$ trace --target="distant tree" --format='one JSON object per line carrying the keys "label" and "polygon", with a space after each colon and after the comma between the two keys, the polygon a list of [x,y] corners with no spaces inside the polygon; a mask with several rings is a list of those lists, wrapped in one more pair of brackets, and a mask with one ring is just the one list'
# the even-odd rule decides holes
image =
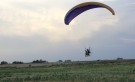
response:
{"label": "distant tree", "polygon": [[123,58],[117,58],[117,60],[123,60]]}
{"label": "distant tree", "polygon": [[35,60],[31,63],[46,63],[47,61],[41,59],[39,60]]}
{"label": "distant tree", "polygon": [[58,60],[59,64],[60,63],[64,62],[62,60]]}
{"label": "distant tree", "polygon": [[73,61],[70,60],[65,60],[65,63],[69,63]]}
{"label": "distant tree", "polygon": [[12,64],[23,64],[23,62],[19,61],[16,61],[12,62]]}
{"label": "distant tree", "polygon": [[8,64],[8,62],[4,61],[3,62],[2,60],[1,65],[6,64]]}

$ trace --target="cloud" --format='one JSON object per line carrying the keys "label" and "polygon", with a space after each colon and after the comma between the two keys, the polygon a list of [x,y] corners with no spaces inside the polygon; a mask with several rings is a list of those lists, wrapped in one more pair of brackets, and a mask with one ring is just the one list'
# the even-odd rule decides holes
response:
{"label": "cloud", "polygon": [[127,38],[123,38],[122,40],[121,38],[122,42],[129,44],[134,44],[135,43],[135,39],[133,38],[131,39]]}
{"label": "cloud", "polygon": [[[47,7],[45,4],[49,4],[49,2],[44,4],[45,5],[43,6],[39,5],[43,2],[38,2],[38,4],[36,0],[32,1],[20,1],[25,3],[20,3],[19,1],[14,2],[14,4],[13,6],[13,2],[3,3],[7,5],[1,5],[0,8],[1,13],[0,14],[0,19],[9,23],[11,25],[9,26],[4,26],[8,28],[0,28],[0,35],[9,36],[15,36],[26,37],[30,37],[35,35],[39,35],[45,37],[43,38],[47,38],[48,41],[55,42],[59,42],[67,40],[72,41],[78,41],[86,37],[89,37],[93,33],[100,30],[102,26],[107,25],[113,25],[118,20],[117,18],[113,19],[105,19],[101,20],[99,19],[95,21],[91,21],[88,25],[84,25],[84,24],[81,26],[90,27],[88,26],[93,27],[95,28],[87,28],[85,29],[79,26],[74,22],[76,24],[70,24],[72,25],[68,26],[65,25],[63,20],[66,12],[64,9],[59,7],[60,6],[55,6]],[[74,26],[81,29],[78,30],[74,30]],[[31,7],[32,8],[27,8],[27,7]],[[26,3],[30,3],[28,4],[24,4]],[[37,8],[35,8],[35,4],[36,6]],[[37,9],[38,7],[40,9]],[[19,5],[20,4],[22,5]],[[36,10],[33,10],[34,9]]]}
{"label": "cloud", "polygon": [[135,5],[135,3],[128,3],[126,4],[125,5],[125,10],[129,10],[133,12],[134,10],[135,12],[135,7],[134,9]]}
{"label": "cloud", "polygon": [[98,0],[101,1],[117,1],[115,0]]}

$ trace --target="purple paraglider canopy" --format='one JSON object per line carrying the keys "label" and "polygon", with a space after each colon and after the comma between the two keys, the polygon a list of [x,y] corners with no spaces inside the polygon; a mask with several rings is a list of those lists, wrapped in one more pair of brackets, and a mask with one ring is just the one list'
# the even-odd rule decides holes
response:
{"label": "purple paraglider canopy", "polygon": [[70,25],[68,24],[76,17],[80,14],[87,10],[95,8],[105,8],[109,10],[112,14],[112,15],[116,15],[115,14],[114,10],[110,7],[102,3],[98,2],[84,2],[86,3],[82,3],[78,5],[77,5],[68,11],[65,17],[64,21],[66,25]]}

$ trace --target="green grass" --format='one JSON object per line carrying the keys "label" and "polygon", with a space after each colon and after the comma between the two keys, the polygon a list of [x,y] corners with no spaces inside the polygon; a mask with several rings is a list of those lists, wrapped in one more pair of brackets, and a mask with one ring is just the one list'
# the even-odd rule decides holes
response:
{"label": "green grass", "polygon": [[0,82],[135,82],[135,64],[100,64],[93,64],[88,63],[84,64],[78,64],[60,65],[41,66],[23,67],[24,66],[20,67],[1,67],[0,70]]}

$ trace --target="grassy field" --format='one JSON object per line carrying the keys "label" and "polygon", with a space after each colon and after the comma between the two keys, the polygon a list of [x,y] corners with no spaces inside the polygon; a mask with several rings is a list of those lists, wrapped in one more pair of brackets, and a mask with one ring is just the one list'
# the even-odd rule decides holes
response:
{"label": "grassy field", "polygon": [[80,63],[70,63],[64,64],[66,63],[60,64],[34,64],[28,65],[30,64],[12,65],[0,65],[0,82],[135,82],[135,63],[133,62],[112,62],[102,61],[104,62],[100,62],[92,63],[94,62]]}

